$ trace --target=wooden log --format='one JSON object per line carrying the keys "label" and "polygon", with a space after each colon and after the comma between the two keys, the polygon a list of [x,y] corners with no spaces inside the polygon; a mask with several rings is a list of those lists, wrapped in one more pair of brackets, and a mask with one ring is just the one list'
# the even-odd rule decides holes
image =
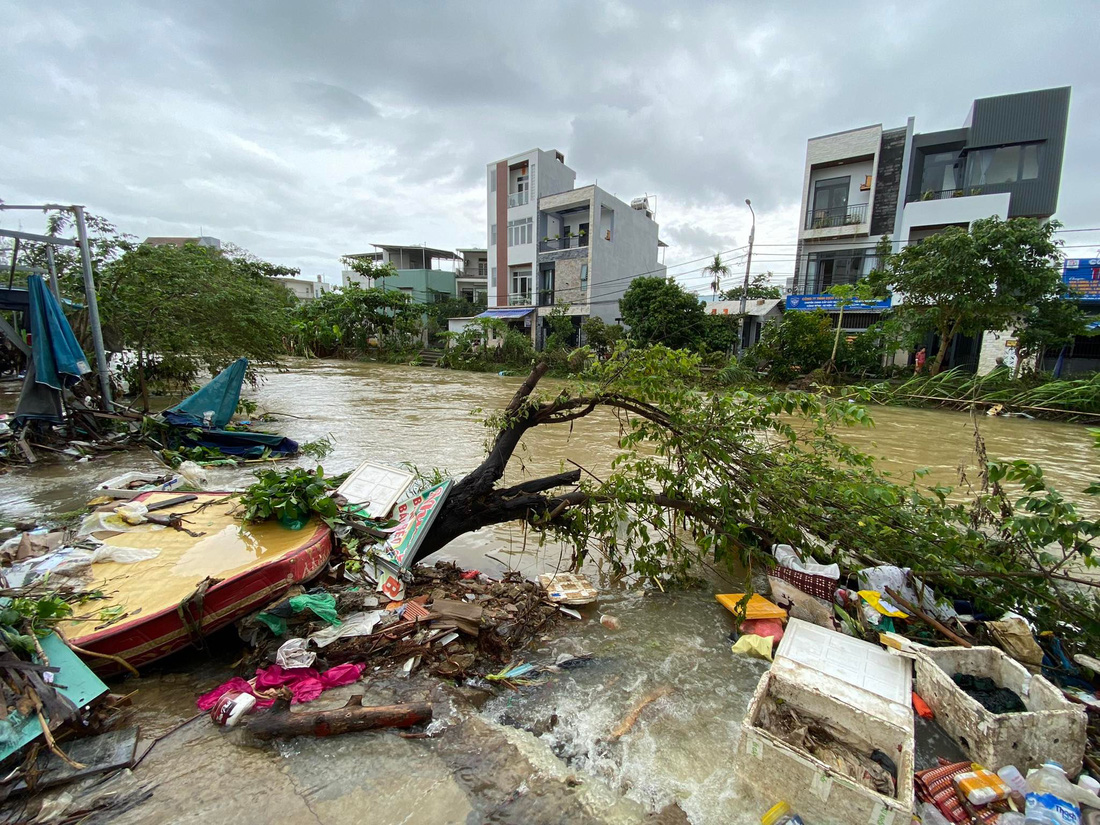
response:
{"label": "wooden log", "polygon": [[652,691],[635,703],[632,708],[611,733],[608,741],[615,742],[632,729],[637,722],[642,712],[648,705],[673,692],[673,688],[666,685]]}
{"label": "wooden log", "polygon": [[898,604],[945,636],[957,645],[967,648],[971,648],[972,644],[920,609],[892,588],[887,587],[886,592],[889,597]]}
{"label": "wooden log", "polygon": [[288,702],[284,699],[278,701],[265,713],[246,719],[246,728],[260,739],[300,736],[310,736],[321,737],[382,728],[408,728],[431,719],[433,711],[431,702],[417,702],[398,705],[369,707],[362,705],[362,696],[352,696],[344,707],[338,709],[310,712],[290,712]]}

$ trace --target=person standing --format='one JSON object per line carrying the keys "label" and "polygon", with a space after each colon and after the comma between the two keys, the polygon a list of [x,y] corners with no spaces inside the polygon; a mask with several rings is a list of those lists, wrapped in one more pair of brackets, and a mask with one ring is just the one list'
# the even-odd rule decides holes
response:
{"label": "person standing", "polygon": [[926,348],[922,346],[917,352],[915,358],[915,374],[921,374],[926,360]]}

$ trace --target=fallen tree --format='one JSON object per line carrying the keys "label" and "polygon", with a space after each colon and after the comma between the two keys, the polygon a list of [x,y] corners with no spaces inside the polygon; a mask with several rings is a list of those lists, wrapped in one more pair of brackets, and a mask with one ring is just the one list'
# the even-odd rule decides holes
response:
{"label": "fallen tree", "polygon": [[[571,541],[577,565],[591,552],[602,552],[616,572],[673,579],[689,575],[699,562],[750,570],[770,561],[770,548],[780,541],[811,552],[821,561],[838,560],[846,569],[880,563],[904,565],[945,593],[968,597],[990,613],[1013,608],[1035,621],[1042,630],[1100,632],[1099,582],[1082,572],[1096,563],[1092,555],[1100,526],[1045,483],[1041,468],[1024,462],[987,462],[979,435],[979,475],[964,497],[945,487],[921,487],[919,473],[905,483],[876,471],[872,460],[837,438],[838,428],[873,425],[869,416],[854,399],[810,393],[705,392],[696,356],[653,346],[644,350],[621,350],[550,396],[537,392],[547,366],[537,365],[503,411],[486,420],[492,432],[484,461],[456,483],[417,556],[433,554],[460,535],[491,525],[520,519],[545,535]],[[619,454],[608,477],[599,480],[576,469],[501,486],[508,464],[524,436],[537,426],[569,425],[602,409],[617,416]]]}

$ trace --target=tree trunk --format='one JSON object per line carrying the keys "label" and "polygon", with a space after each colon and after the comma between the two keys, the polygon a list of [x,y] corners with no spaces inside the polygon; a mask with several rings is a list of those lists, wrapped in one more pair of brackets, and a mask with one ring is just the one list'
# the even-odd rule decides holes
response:
{"label": "tree trunk", "polygon": [[145,356],[143,350],[139,348],[138,353],[138,371],[139,385],[143,408],[143,412],[147,414],[149,411],[149,396],[145,368]]}
{"label": "tree trunk", "polygon": [[284,700],[279,701],[266,712],[247,719],[246,727],[258,739],[267,739],[308,735],[321,737],[381,728],[408,728],[431,719],[433,711],[431,703],[420,702],[389,706],[368,707],[361,704],[362,696],[350,698],[344,707],[333,710],[306,712],[291,712],[288,703]]}
{"label": "tree trunk", "polygon": [[838,348],[839,340],[841,334],[844,309],[844,304],[840,305],[837,326],[832,352],[830,357],[829,368],[836,370],[836,356]]}
{"label": "tree trunk", "polygon": [[948,350],[958,331],[961,321],[956,321],[950,328],[949,332],[946,326],[939,331],[941,339],[940,348],[928,373],[933,376],[938,375],[940,371]]}

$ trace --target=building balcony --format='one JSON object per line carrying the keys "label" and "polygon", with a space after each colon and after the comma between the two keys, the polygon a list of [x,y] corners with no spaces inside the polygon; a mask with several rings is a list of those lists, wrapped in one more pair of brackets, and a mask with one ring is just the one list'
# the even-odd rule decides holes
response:
{"label": "building balcony", "polygon": [[868,204],[856,204],[843,207],[824,209],[811,209],[807,211],[805,230],[813,230],[862,225],[868,221]]}
{"label": "building balcony", "polygon": [[538,306],[543,307],[549,307],[554,306],[555,302],[554,289],[548,289],[538,291]]}
{"label": "building balcony", "polygon": [[1010,191],[1011,184],[994,184],[990,185],[965,188],[961,187],[943,190],[931,190],[907,195],[905,203],[911,203],[919,201],[929,201],[978,196],[984,194],[996,194]]}
{"label": "building balcony", "polygon": [[517,192],[509,193],[508,198],[508,207],[511,208],[525,205],[529,203],[529,191],[523,191],[521,192]]}
{"label": "building balcony", "polygon": [[588,234],[577,236],[570,236],[559,238],[545,238],[540,240],[538,248],[540,252],[546,252],[557,251],[587,247],[589,243]]}
{"label": "building balcony", "polygon": [[513,293],[508,296],[508,306],[534,306],[533,297],[532,292],[528,292],[524,293]]}

